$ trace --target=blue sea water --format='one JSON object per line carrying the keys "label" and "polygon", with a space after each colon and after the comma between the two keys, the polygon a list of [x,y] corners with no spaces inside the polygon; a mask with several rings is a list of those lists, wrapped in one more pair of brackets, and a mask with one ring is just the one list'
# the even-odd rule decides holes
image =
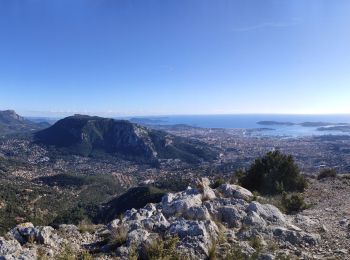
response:
{"label": "blue sea water", "polygon": [[250,134],[264,136],[285,136],[294,137],[320,135],[350,135],[350,132],[332,131],[318,131],[316,127],[306,127],[298,125],[287,126],[285,125],[261,125],[256,123],[260,121],[270,121],[298,123],[309,122],[324,122],[336,124],[337,123],[346,123],[350,124],[350,115],[175,115],[177,116],[141,117],[138,119],[146,119],[151,124],[167,125],[184,124],[192,126],[207,128],[241,129],[248,129]]}

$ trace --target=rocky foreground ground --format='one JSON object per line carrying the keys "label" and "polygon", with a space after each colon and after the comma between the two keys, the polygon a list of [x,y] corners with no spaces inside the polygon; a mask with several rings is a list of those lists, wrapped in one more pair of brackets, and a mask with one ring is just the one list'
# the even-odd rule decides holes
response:
{"label": "rocky foreground ground", "polygon": [[309,187],[304,194],[306,201],[310,206],[310,208],[302,212],[303,215],[308,217],[312,222],[308,223],[306,222],[296,223],[302,228],[309,232],[318,233],[321,235],[321,240],[318,246],[314,247],[312,250],[315,259],[350,259],[350,175],[344,175],[337,178],[328,178],[320,180],[311,179],[310,182]]}
{"label": "rocky foreground ground", "polygon": [[349,208],[350,180],[343,179],[312,180],[305,194],[311,207],[301,213],[294,215],[286,215],[273,205],[259,203],[250,191],[236,185],[224,184],[215,189],[210,189],[208,179],[202,179],[197,186],[178,193],[170,193],[164,196],[161,203],[148,205],[138,210],[133,209],[106,225],[82,225],[78,226],[62,225],[56,229],[49,227],[35,227],[29,222],[17,226],[4,237],[0,237],[0,259],[158,259],[304,259],[349,259]]}

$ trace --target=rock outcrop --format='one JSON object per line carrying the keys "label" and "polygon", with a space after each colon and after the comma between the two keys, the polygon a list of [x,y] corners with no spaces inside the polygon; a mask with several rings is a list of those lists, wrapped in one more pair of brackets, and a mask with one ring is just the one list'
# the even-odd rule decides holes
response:
{"label": "rock outcrop", "polygon": [[[225,184],[215,189],[211,189],[207,179],[203,179],[196,188],[189,188],[182,192],[166,194],[160,203],[147,205],[143,208],[128,210],[121,218],[113,220],[107,225],[94,226],[90,232],[83,232],[73,225],[61,225],[57,230],[50,227],[35,227],[29,223],[20,224],[9,232],[6,239],[0,236],[0,259],[35,259],[39,254],[54,257],[62,253],[68,247],[77,254],[90,253],[94,259],[129,259],[138,256],[145,259],[153,252],[160,254],[164,251],[168,254],[177,254],[182,259],[206,259],[214,254],[219,258],[234,259],[238,257],[260,259],[274,259],[281,255],[287,255],[308,258],[308,252],[304,248],[316,247],[320,240],[320,235],[310,233],[298,227],[295,218],[283,214],[274,206],[253,201],[251,192],[236,185]],[[302,217],[297,220],[307,223],[307,217]],[[155,246],[157,250],[151,251]],[[171,243],[166,241],[176,241]]]}

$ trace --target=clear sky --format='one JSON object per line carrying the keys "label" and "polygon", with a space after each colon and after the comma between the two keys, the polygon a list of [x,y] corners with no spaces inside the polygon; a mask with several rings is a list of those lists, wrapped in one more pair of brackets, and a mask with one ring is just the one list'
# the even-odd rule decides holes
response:
{"label": "clear sky", "polygon": [[14,109],[24,115],[60,115],[78,112],[82,113],[116,115],[202,114],[253,113],[350,113],[350,0],[344,0],[124,0],[0,0],[0,109]]}

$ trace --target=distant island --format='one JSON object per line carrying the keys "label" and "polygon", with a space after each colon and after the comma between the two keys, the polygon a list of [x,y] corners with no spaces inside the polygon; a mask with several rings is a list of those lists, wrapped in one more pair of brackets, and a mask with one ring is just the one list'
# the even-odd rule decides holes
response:
{"label": "distant island", "polygon": [[339,126],[350,125],[346,123],[338,123],[322,122],[305,122],[300,124],[298,124],[304,127],[318,127],[335,126]]}
{"label": "distant island", "polygon": [[260,121],[256,123],[260,125],[271,126],[291,126],[298,125],[304,127],[320,127],[316,130],[322,131],[331,130],[343,131],[345,128],[346,132],[349,126],[350,128],[350,124],[346,123],[340,123],[320,122],[309,122],[297,123],[289,122],[269,121]]}
{"label": "distant island", "polygon": [[262,125],[270,125],[268,126],[276,125],[280,125],[291,126],[296,124],[291,122],[286,122],[270,121],[261,121],[257,122],[257,124]]}
{"label": "distant island", "polygon": [[164,117],[164,119],[160,118],[140,118],[136,117],[134,118],[130,118],[129,121],[133,123],[142,124],[147,124],[145,125],[152,124],[158,124],[165,123],[166,121]]}
{"label": "distant island", "polygon": [[346,132],[350,132],[350,125],[336,125],[338,126],[322,127],[317,128],[318,131],[335,131]]}
{"label": "distant island", "polygon": [[257,132],[270,131],[274,131],[277,129],[269,128],[255,128],[251,129],[247,129],[248,132]]}

